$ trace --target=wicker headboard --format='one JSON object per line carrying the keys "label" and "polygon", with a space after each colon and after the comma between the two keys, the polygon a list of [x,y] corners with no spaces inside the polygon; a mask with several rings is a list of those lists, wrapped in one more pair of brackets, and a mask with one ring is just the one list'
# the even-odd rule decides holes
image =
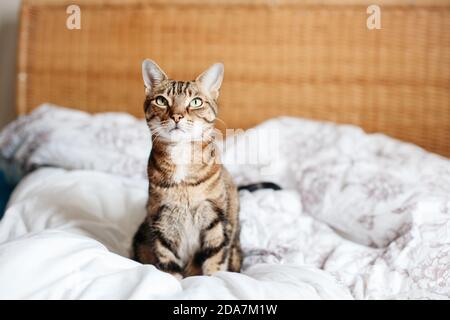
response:
{"label": "wicker headboard", "polygon": [[[92,112],[125,111],[141,117],[144,94],[140,71],[143,58],[153,58],[172,78],[191,79],[213,62],[222,61],[225,65],[225,78],[220,97],[220,116],[230,128],[246,128],[277,115],[291,115],[360,125],[368,132],[381,132],[419,145],[437,153],[450,156],[450,28],[450,4],[449,0],[419,1],[374,1],[381,6],[381,30],[368,30],[366,26],[368,0],[327,1],[288,0],[234,0],[224,1],[202,0],[109,0],[25,0],[22,7],[18,59],[17,110],[19,114],[27,113],[41,103],[48,102]],[[68,4],[78,4],[81,9],[81,30],[67,30],[66,25]]]}

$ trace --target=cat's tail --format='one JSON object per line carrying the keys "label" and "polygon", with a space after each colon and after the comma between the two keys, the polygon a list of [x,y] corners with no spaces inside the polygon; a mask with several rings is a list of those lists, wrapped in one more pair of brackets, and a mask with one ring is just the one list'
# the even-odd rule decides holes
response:
{"label": "cat's tail", "polygon": [[249,190],[247,191],[252,192],[263,189],[271,189],[276,191],[282,189],[280,186],[274,183],[270,182],[258,182],[260,183],[255,183],[251,184],[238,186],[238,191],[245,190]]}

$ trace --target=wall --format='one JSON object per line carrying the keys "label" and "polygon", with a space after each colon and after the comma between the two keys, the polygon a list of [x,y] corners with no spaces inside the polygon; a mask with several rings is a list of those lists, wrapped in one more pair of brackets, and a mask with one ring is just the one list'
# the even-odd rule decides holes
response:
{"label": "wall", "polygon": [[20,4],[20,0],[1,0],[0,3],[0,128],[3,128],[5,124],[14,119],[15,115],[14,105],[15,103],[15,79],[16,51],[18,22],[18,13]]}

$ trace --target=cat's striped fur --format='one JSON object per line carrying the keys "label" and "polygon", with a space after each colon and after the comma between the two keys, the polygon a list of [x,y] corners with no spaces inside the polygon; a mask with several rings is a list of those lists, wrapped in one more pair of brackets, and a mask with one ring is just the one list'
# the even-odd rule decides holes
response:
{"label": "cat's striped fur", "polygon": [[217,113],[217,98],[223,75],[223,67],[220,63],[214,65],[193,81],[171,81],[153,61],[147,60],[143,62],[143,75],[146,88],[146,98],[144,106],[147,121],[151,130],[153,143],[148,165],[149,191],[149,198],[147,206],[147,216],[134,237],[133,246],[135,259],[143,263],[152,264],[179,277],[202,274],[209,275],[217,271],[240,271],[242,257],[239,239],[239,202],[238,193],[230,175],[219,162],[212,134]]}

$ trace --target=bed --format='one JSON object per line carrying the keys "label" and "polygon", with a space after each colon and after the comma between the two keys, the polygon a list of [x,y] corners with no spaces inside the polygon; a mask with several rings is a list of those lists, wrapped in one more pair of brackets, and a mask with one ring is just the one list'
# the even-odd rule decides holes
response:
{"label": "bed", "polygon": [[[450,10],[447,1],[391,1],[382,3],[383,30],[368,30],[365,26],[367,4],[363,1],[325,1],[318,6],[308,1],[253,2],[242,0],[216,3],[206,0],[141,1],[79,1],[82,15],[81,30],[65,29],[67,2],[54,0],[26,0],[22,6],[18,57],[17,104],[18,118],[0,133],[0,152],[5,173],[23,177],[12,196],[0,226],[0,298],[63,299],[449,299],[450,295],[450,159],[450,46],[449,28]],[[262,144],[263,162],[236,166],[231,160],[245,151],[245,136],[238,136],[222,155],[237,184],[270,180],[283,186],[282,191],[241,192],[241,240],[245,255],[243,273],[222,272],[178,280],[150,265],[143,265],[129,259],[131,238],[145,214],[146,188],[145,164],[151,144],[142,113],[143,86],[139,72],[140,62],[150,56],[176,78],[188,78],[216,59],[225,62],[226,74],[220,102],[223,127],[279,132],[279,152],[271,152],[268,144]]]}

